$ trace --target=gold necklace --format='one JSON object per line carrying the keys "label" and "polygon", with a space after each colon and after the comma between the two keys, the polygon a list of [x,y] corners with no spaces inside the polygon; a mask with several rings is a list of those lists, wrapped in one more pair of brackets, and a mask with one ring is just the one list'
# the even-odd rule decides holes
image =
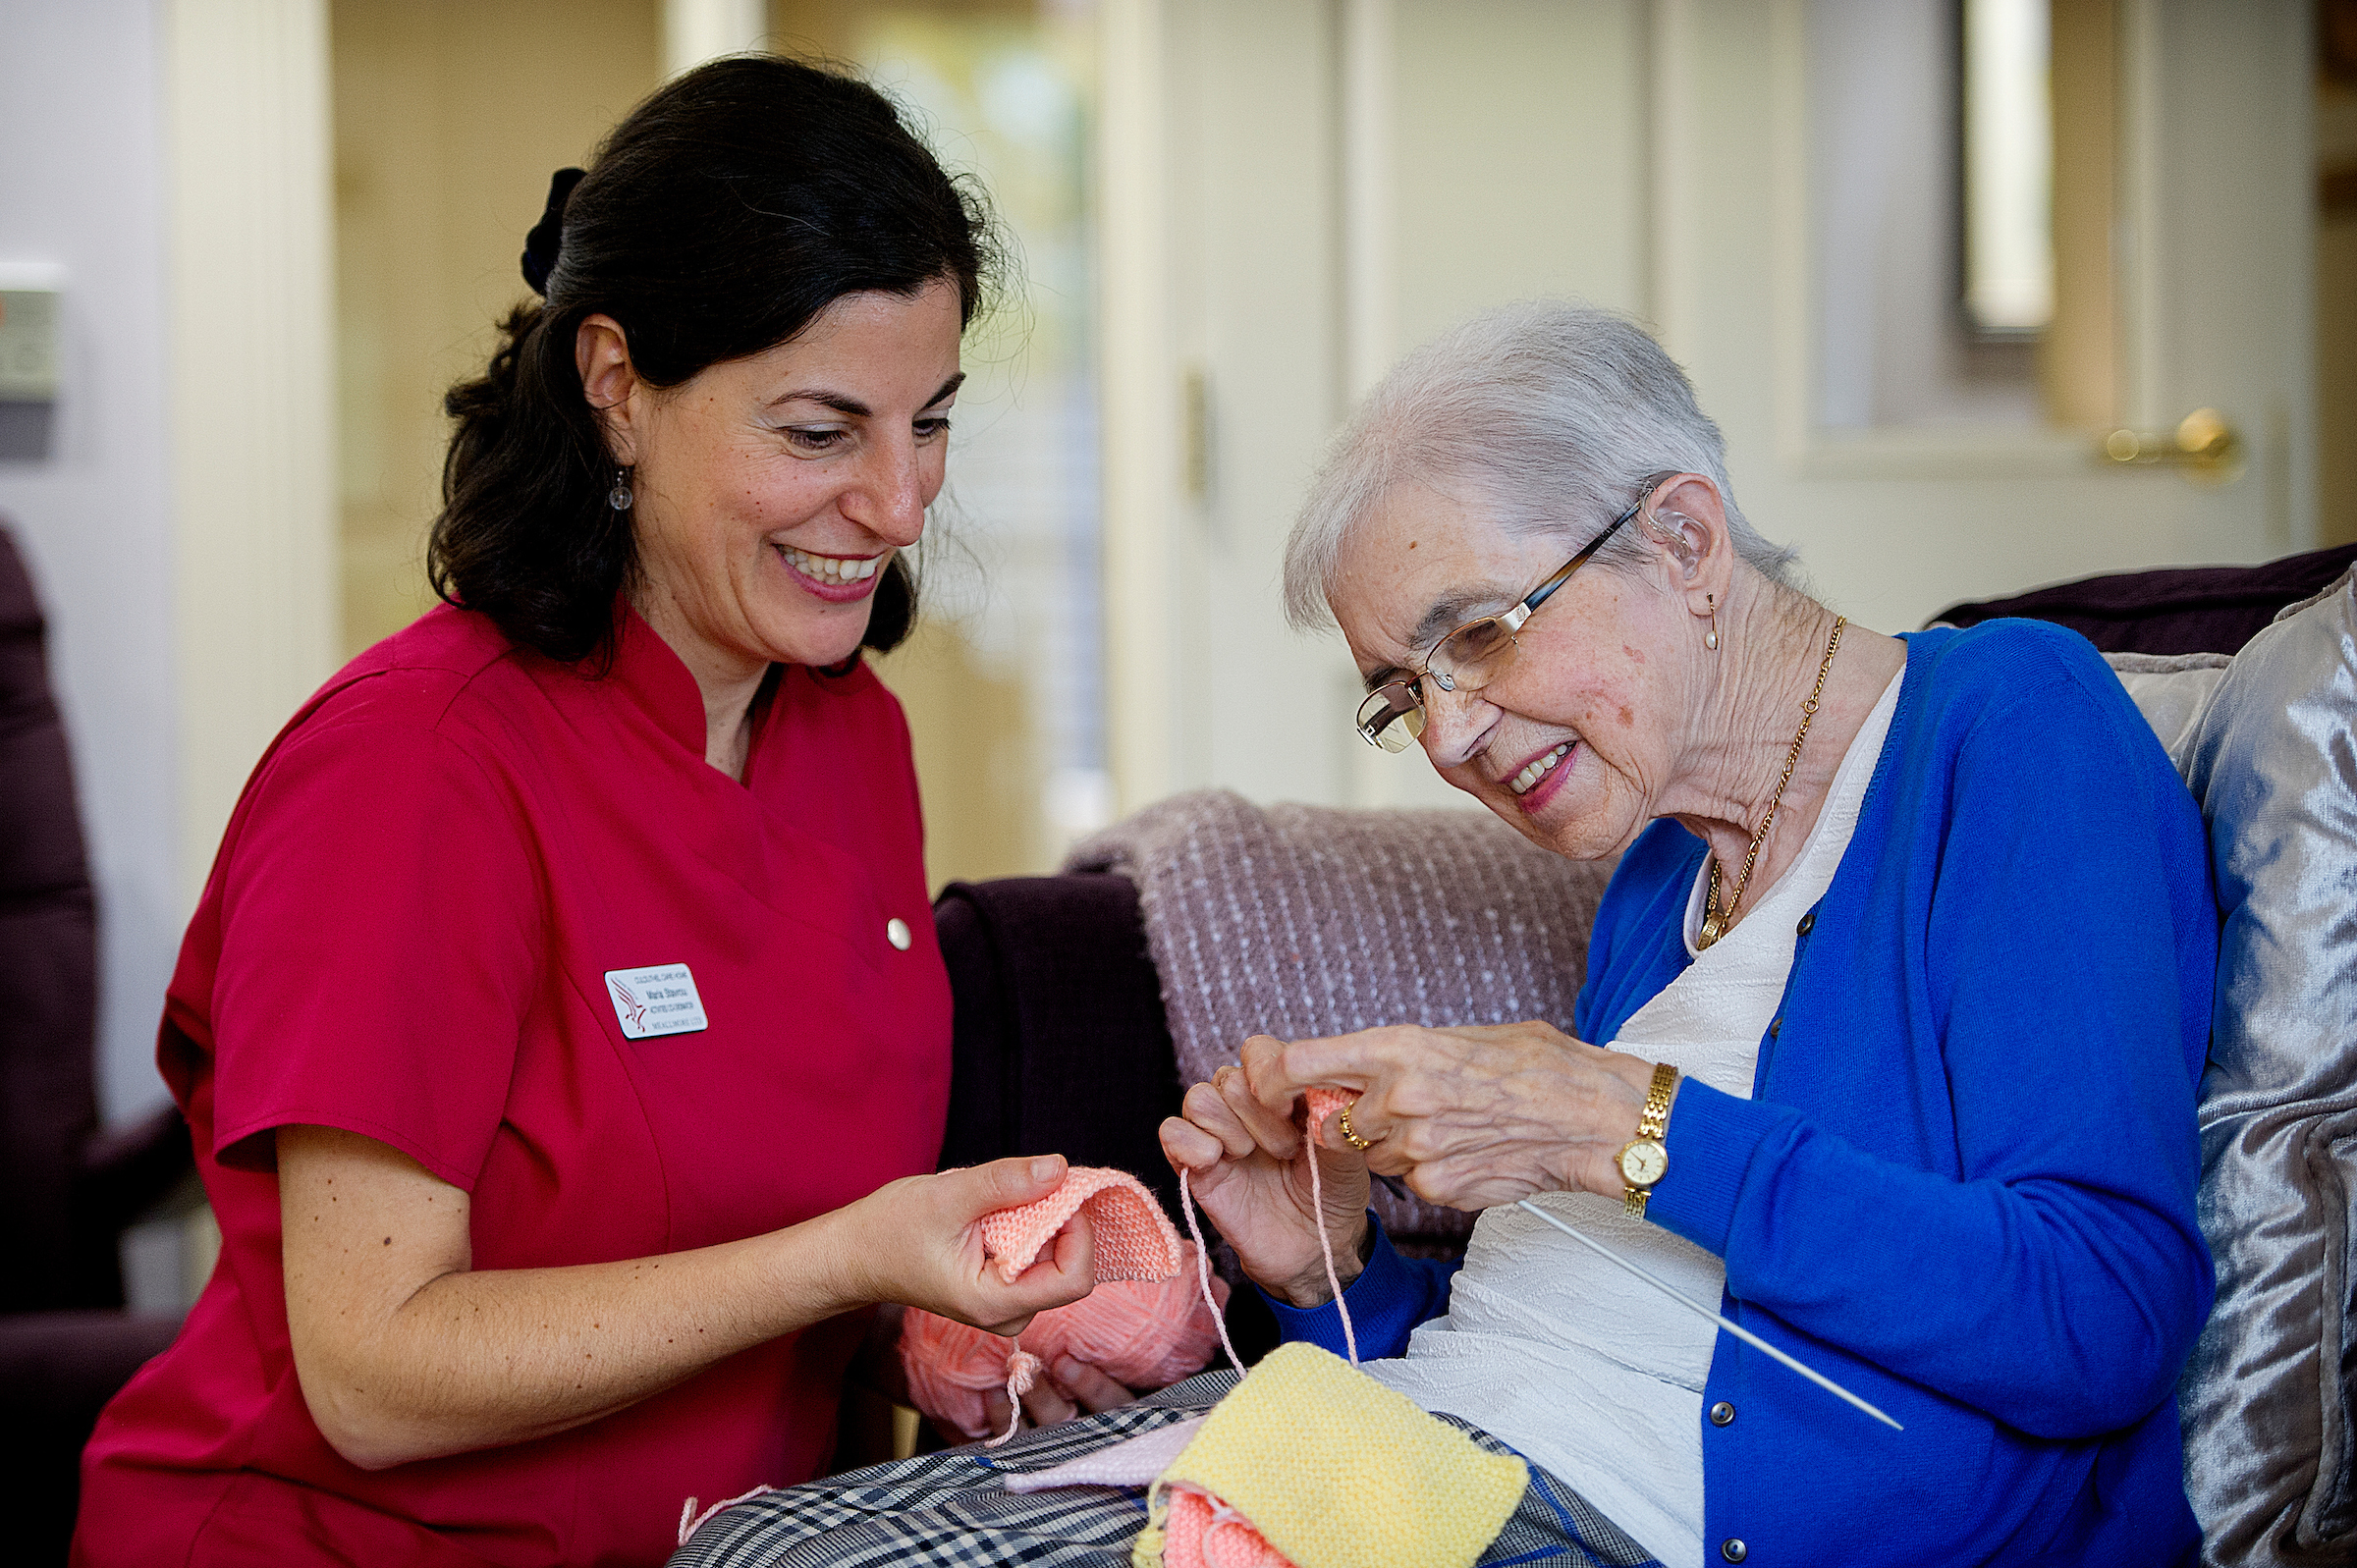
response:
{"label": "gold necklace", "polygon": [[1696,939],[1696,949],[1706,949],[1723,937],[1733,922],[1761,849],[1775,820],[1821,701],[1823,689],[1846,622],[1846,617],[1837,617],[1820,667],[1812,694],[1802,705],[1802,718],[1766,814],[1753,838],[1731,894],[1724,908],[1720,908],[1721,867],[1715,856],[1710,868],[1704,922]]}

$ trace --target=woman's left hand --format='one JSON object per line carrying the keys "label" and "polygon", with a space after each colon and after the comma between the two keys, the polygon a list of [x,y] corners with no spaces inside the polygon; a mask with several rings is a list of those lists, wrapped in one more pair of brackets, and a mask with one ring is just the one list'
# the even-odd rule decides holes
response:
{"label": "woman's left hand", "polygon": [[[1370,1144],[1364,1157],[1372,1171],[1400,1178],[1419,1198],[1451,1207],[1477,1211],[1545,1191],[1583,1190],[1618,1197],[1624,1189],[1615,1156],[1635,1135],[1653,1069],[1650,1061],[1581,1043],[1543,1021],[1441,1028],[1396,1026],[1288,1044],[1257,1036],[1242,1054],[1248,1083],[1261,1104],[1283,1116],[1308,1087],[1326,1085],[1361,1091],[1349,1113],[1351,1130]],[[1320,1142],[1337,1151],[1348,1148],[1338,1116],[1326,1120]]]}

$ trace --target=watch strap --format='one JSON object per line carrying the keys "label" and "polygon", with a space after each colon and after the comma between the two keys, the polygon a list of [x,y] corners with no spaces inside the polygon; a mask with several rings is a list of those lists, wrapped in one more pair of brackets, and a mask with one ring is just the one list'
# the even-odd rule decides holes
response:
{"label": "watch strap", "polygon": [[1667,1117],[1679,1076],[1678,1069],[1665,1061],[1656,1064],[1639,1123],[1639,1136],[1659,1141],[1665,1134]]}
{"label": "watch strap", "polygon": [[[1654,1069],[1637,1131],[1637,1141],[1649,1140],[1658,1143],[1664,1138],[1667,1117],[1679,1075],[1678,1070],[1669,1062],[1659,1062]],[[1626,1181],[1624,1176],[1624,1212],[1629,1217],[1643,1219],[1651,1190],[1650,1184],[1641,1187]]]}

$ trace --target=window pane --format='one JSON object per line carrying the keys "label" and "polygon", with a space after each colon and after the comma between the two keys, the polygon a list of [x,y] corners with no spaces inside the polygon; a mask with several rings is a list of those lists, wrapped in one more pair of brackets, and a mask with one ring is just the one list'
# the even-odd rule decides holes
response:
{"label": "window pane", "polygon": [[2053,317],[2054,270],[2051,235],[2052,143],[2049,0],[1963,0],[1965,269],[1963,305],[1976,333],[2025,337],[2042,331]]}

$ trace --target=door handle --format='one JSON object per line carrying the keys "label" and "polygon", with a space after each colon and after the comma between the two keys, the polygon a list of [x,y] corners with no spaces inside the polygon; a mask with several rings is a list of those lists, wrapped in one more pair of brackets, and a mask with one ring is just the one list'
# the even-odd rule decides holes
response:
{"label": "door handle", "polygon": [[2110,431],[2102,442],[2102,455],[2107,465],[2117,468],[2159,466],[2178,469],[2189,481],[2220,486],[2239,477],[2246,463],[2243,440],[2217,409],[2202,407],[2187,415],[2172,433],[2159,434],[2121,428]]}

